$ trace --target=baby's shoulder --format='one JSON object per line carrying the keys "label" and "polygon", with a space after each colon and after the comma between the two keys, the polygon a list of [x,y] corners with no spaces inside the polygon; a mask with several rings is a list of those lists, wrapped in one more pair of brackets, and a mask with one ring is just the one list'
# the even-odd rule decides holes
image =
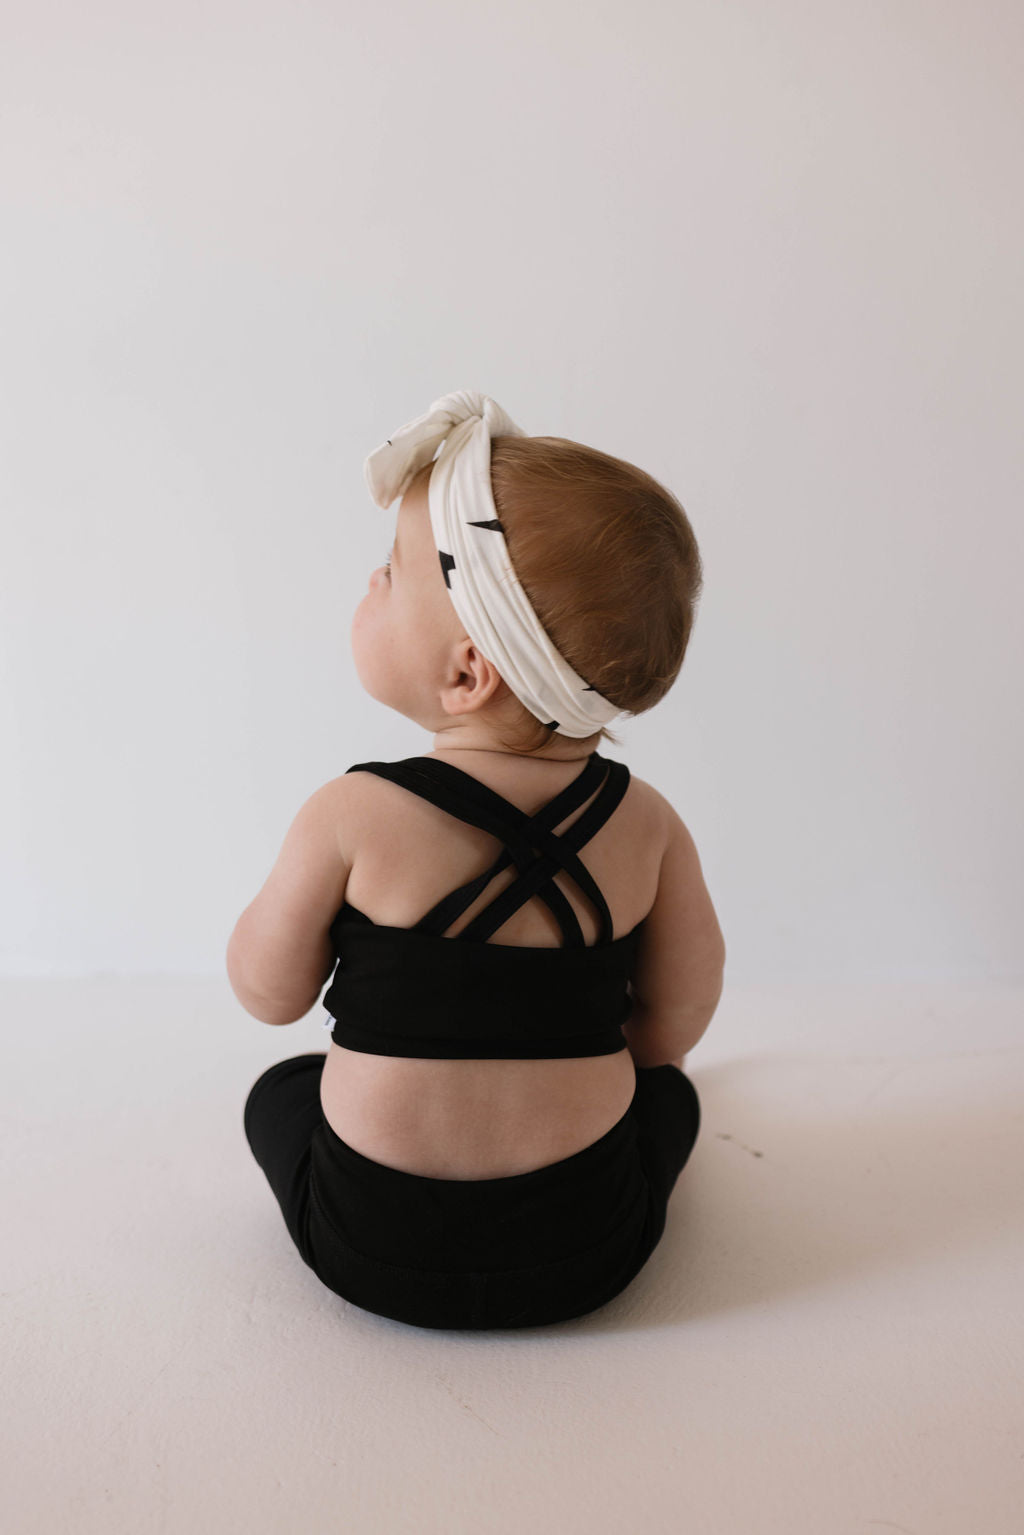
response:
{"label": "baby's shoulder", "polygon": [[[339,810],[345,818],[350,852],[356,850],[355,843],[369,836],[376,841],[382,833],[397,833],[407,819],[430,818],[430,807],[417,795],[410,795],[405,787],[384,775],[352,767],[332,782],[338,795]],[[669,801],[651,784],[631,771],[625,793],[609,822],[610,832],[622,831],[635,853],[642,848],[660,858],[670,835],[675,812]],[[479,780],[513,802],[518,796],[525,811],[535,810],[543,801],[543,795],[513,795],[510,784],[497,775],[479,772]]]}
{"label": "baby's shoulder", "polygon": [[656,846],[660,851],[668,839],[670,818],[675,812],[669,801],[651,784],[631,772],[627,791],[635,812],[641,820],[645,842]]}

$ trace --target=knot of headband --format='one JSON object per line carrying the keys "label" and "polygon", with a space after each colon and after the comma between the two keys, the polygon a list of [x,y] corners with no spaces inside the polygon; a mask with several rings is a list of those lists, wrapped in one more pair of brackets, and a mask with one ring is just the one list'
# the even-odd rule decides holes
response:
{"label": "knot of headband", "polygon": [[456,391],[435,401],[430,410],[393,432],[365,461],[364,472],[373,501],[386,510],[441,448],[430,475],[428,502],[433,535],[451,601],[472,643],[495,667],[512,692],[539,721],[571,738],[587,738],[623,712],[587,684],[558,652],[538,618],[514,570],[493,497],[490,468],[492,435],[526,435],[492,398],[474,391]]}

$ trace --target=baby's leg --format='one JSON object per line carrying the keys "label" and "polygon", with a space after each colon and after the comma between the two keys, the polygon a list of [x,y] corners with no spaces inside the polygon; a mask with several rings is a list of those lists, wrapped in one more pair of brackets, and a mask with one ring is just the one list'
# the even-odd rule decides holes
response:
{"label": "baby's leg", "polygon": [[256,1161],[262,1169],[281,1208],[289,1232],[306,1264],[311,1264],[308,1236],[310,1148],[313,1133],[322,1116],[319,1088],[326,1052],[317,1052],[290,1058],[274,1064],[257,1079],[247,1097],[243,1118],[245,1134]]}
{"label": "baby's leg", "polygon": [[700,1104],[696,1090],[688,1075],[678,1070],[674,1061],[655,1068],[638,1069],[637,1090],[632,1108],[638,1131],[638,1146],[650,1187],[652,1200],[651,1248],[658,1241],[664,1228],[668,1201],[681,1171],[692,1153],[700,1128]]}

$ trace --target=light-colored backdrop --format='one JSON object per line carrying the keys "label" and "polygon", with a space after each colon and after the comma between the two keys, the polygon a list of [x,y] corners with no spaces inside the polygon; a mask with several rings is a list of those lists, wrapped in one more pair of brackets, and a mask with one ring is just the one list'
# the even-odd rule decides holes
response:
{"label": "light-colored backdrop", "polygon": [[395,523],[368,500],[362,460],[391,430],[455,387],[490,392],[528,432],[568,436],[636,462],[664,481],[686,505],[705,556],[706,589],[683,675],[663,705],[624,728],[619,757],[671,799],[695,835],[728,943],[727,983],[1018,979],[1021,975],[1022,387],[1021,13],[1006,3],[689,3],[347,4],[183,0],[169,6],[43,0],[5,12],[0,78],[2,548],[0,552],[0,968],[7,975],[221,973],[228,932],[264,879],[300,802],[355,761],[427,751],[430,737],[363,694],[349,654],[349,620]]}

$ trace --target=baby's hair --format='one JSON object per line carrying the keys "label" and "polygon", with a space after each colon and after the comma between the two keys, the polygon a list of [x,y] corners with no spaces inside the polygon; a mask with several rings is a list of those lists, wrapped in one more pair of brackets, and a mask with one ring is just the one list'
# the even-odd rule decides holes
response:
{"label": "baby's hair", "polygon": [[[704,576],[695,534],[679,501],[650,475],[631,464],[574,441],[550,436],[495,436],[491,444],[491,476],[494,502],[518,578],[551,641],[575,671],[620,710],[634,716],[651,708],[665,696],[680,671],[692,630]],[[523,708],[523,740],[501,744],[527,754],[541,749],[558,734]],[[598,740],[622,744],[610,730],[601,727]]]}

